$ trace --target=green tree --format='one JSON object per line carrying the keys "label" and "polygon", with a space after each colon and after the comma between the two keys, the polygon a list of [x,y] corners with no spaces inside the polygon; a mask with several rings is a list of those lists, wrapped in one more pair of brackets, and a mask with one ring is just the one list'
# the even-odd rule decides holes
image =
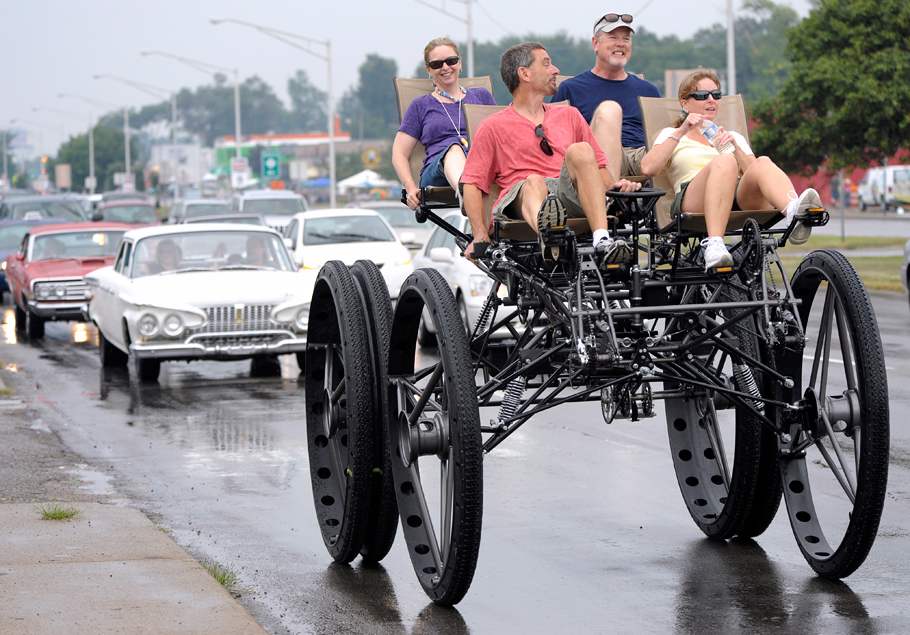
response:
{"label": "green tree", "polygon": [[[94,144],[97,186],[97,192],[114,188],[114,173],[124,171],[124,151],[122,130],[100,125],[94,128]],[[71,165],[74,190],[80,190],[85,179],[89,174],[88,143],[88,133],[83,133],[72,137],[59,148],[53,163],[67,163]],[[138,149],[135,140],[131,138],[131,152],[133,157]],[[137,171],[135,164],[133,171]]]}
{"label": "green tree", "polygon": [[300,68],[287,82],[287,89],[290,99],[290,110],[289,115],[290,129],[300,131],[322,131],[327,127],[326,98],[326,93],[311,83],[307,73]]}
{"label": "green tree", "polygon": [[753,112],[761,125],[754,135],[756,151],[772,153],[776,161],[787,169],[813,171],[826,161],[831,169],[879,161],[910,145],[910,89],[910,4],[904,0],[826,0],[818,5],[807,18],[789,32],[788,52],[792,65],[789,76],[777,96],[762,101]]}
{"label": "green tree", "polygon": [[351,131],[355,138],[384,138],[393,135],[398,125],[398,112],[394,89],[393,79],[397,75],[398,69],[396,61],[371,52],[358,69],[358,83],[344,94],[340,101],[338,110],[345,128]]}

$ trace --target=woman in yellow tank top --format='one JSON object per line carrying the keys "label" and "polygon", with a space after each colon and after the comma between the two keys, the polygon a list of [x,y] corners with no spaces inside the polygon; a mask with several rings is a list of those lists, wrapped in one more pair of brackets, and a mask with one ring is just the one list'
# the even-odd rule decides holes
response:
{"label": "woman in yellow tank top", "polygon": [[[733,263],[723,240],[728,220],[732,209],[762,209],[773,208],[783,210],[788,223],[810,207],[822,206],[817,192],[810,188],[798,196],[788,176],[766,156],[755,157],[745,138],[739,133],[718,128],[713,122],[718,113],[721,95],[719,77],[710,70],[699,70],[689,75],[680,85],[678,94],[683,113],[675,127],[663,128],[641,163],[641,173],[650,177],[665,171],[676,192],[673,212],[704,212],[708,236],[703,242],[706,269]],[[798,245],[808,239],[811,228],[800,222],[791,234],[790,241]]]}

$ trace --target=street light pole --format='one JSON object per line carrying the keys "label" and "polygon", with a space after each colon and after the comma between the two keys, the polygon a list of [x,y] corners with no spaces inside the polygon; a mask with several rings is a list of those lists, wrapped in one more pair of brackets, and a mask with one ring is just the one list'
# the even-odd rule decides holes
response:
{"label": "street light pole", "polygon": [[465,4],[466,13],[464,17],[459,16],[448,11],[442,6],[438,6],[431,3],[426,0],[415,0],[415,1],[459,22],[465,24],[466,28],[467,68],[467,73],[469,77],[474,77],[474,44],[472,2],[475,0],[456,0]]}
{"label": "street light pole", "polygon": [[736,70],[735,47],[735,17],[733,4],[733,0],[726,0],[726,12],[727,22],[726,45],[727,67],[727,93],[732,95],[736,93]]}
{"label": "street light pole", "polygon": [[7,143],[8,131],[5,127],[3,131],[2,155],[3,177],[4,189],[9,189],[8,159]]}
{"label": "street light pole", "polygon": [[239,68],[228,68],[194,59],[158,50],[146,50],[139,53],[143,56],[156,56],[163,57],[177,61],[198,71],[208,74],[215,72],[224,73],[232,73],[234,77],[235,145],[235,157],[240,157],[241,131],[241,114]]}
{"label": "street light pole", "polygon": [[[332,76],[333,72],[333,58],[331,41],[318,39],[233,18],[210,19],[212,25],[219,25],[225,23],[231,23],[253,29],[324,61],[327,69],[327,129],[329,149],[330,207],[336,207],[336,159],[335,136],[335,111]],[[325,47],[325,54],[320,53],[311,49],[313,45]]]}

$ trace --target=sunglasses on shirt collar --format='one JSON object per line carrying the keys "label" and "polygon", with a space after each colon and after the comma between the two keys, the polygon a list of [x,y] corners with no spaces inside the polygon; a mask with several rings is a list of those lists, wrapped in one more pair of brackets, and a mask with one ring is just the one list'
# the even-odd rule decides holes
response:
{"label": "sunglasses on shirt collar", "polygon": [[594,34],[603,26],[621,21],[625,24],[631,24],[633,21],[633,16],[630,14],[607,13],[600,18],[595,24],[594,29]]}
{"label": "sunglasses on shirt collar", "polygon": [[458,64],[460,60],[460,56],[454,56],[439,60],[434,60],[427,62],[427,66],[431,69],[435,70],[439,70],[445,64],[449,66],[449,67],[453,67]]}
{"label": "sunglasses on shirt collar", "polygon": [[715,100],[719,100],[722,98],[723,94],[721,90],[712,91],[702,90],[698,90],[690,93],[687,98],[692,98],[698,101],[703,101],[707,100],[709,96]]}
{"label": "sunglasses on shirt collar", "polygon": [[544,129],[543,124],[538,124],[535,128],[535,134],[540,140],[540,147],[543,152],[548,156],[553,156],[554,151],[546,137]]}

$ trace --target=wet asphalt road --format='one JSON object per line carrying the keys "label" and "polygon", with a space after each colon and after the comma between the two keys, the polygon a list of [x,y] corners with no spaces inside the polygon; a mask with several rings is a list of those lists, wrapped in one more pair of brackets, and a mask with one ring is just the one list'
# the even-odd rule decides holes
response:
{"label": "wet asphalt road", "polygon": [[783,513],[757,542],[718,544],[705,540],[691,521],[680,497],[669,455],[662,406],[650,421],[604,425],[597,404],[567,405],[537,417],[484,460],[484,531],[479,563],[472,589],[455,611],[431,606],[414,576],[400,536],[380,569],[331,565],[316,526],[309,481],[302,398],[294,359],[284,359],[281,378],[250,378],[249,362],[164,364],[160,385],[140,388],[124,374],[101,373],[94,329],[80,324],[49,324],[43,344],[15,343],[12,310],[5,310],[0,354],[15,392],[36,412],[36,425],[48,425],[91,464],[83,476],[90,491],[138,504],[195,556],[228,565],[239,574],[243,602],[271,632],[755,632],[910,632],[910,440],[905,413],[910,405],[910,313],[905,297],[878,295],[874,300],[885,342],[891,397],[893,451],[888,498],[878,540],[864,566],[841,585],[816,578],[799,553]]}

